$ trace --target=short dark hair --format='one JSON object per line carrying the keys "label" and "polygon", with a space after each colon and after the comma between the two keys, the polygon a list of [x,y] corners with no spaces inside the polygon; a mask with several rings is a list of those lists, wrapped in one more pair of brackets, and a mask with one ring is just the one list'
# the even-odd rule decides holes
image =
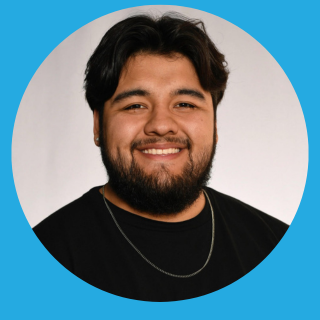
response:
{"label": "short dark hair", "polygon": [[85,73],[85,82],[84,87],[86,91],[86,98],[92,110],[102,111],[104,103],[112,97],[118,85],[122,70],[129,58],[135,55],[142,53],[162,55],[170,55],[178,53],[190,59],[194,66],[203,89],[211,93],[214,107],[214,114],[216,114],[216,109],[224,94],[228,77],[228,73],[227,64],[223,55],[216,47],[207,34],[203,22],[199,20],[193,20],[176,13],[169,13],[157,18],[147,15],[139,15],[133,16],[119,22],[106,32],[100,43],[88,61]]}

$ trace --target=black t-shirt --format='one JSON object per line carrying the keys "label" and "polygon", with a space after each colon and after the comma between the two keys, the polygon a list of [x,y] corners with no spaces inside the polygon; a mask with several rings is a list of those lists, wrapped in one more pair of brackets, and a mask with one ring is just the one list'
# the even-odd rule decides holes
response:
{"label": "black t-shirt", "polygon": [[[77,276],[92,285],[105,291],[127,298],[149,301],[172,301],[192,298],[207,294],[220,289],[236,281],[257,266],[273,249],[285,234],[288,226],[282,222],[240,201],[209,188],[205,188],[209,196],[214,212],[215,229],[214,234],[214,245],[210,261],[200,273],[189,278],[175,278],[162,273],[150,265],[136,252],[119,231],[106,207],[98,186],[78,199],[59,210],[44,220],[33,229],[36,234],[46,248],[60,263]],[[190,274],[200,269],[206,262],[210,249],[212,234],[212,223],[210,207],[207,200],[204,209],[195,217],[186,221],[174,223],[161,222],[148,219],[135,215],[119,208],[108,201],[109,206],[120,226],[127,236],[146,258],[160,268],[171,273],[181,275]]]}

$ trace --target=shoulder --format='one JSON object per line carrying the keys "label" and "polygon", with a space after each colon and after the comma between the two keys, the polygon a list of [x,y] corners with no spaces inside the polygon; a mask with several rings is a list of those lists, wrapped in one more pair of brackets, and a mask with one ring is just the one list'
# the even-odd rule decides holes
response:
{"label": "shoulder", "polygon": [[216,214],[220,215],[222,222],[232,229],[254,234],[261,235],[263,234],[276,242],[280,241],[287,230],[289,226],[283,222],[251,206],[243,202],[228,195],[219,192],[210,188],[205,188],[209,196],[213,203],[214,209]]}
{"label": "shoulder", "polygon": [[70,270],[72,269],[72,263],[69,250],[76,246],[89,236],[89,237],[96,232],[96,228],[100,226],[99,215],[99,199],[100,201],[98,187],[92,189],[79,198],[70,203],[49,216],[33,228],[36,235],[49,252],[61,263]]}
{"label": "shoulder", "polygon": [[65,206],[61,208],[46,218],[33,228],[36,234],[42,230],[44,230],[48,228],[52,229],[57,228],[62,229],[67,227],[69,228],[76,227],[75,223],[78,221],[82,222],[87,219],[91,216],[91,212],[95,210],[95,202],[98,196],[99,196],[98,191],[99,187],[95,187],[77,199],[73,201]]}

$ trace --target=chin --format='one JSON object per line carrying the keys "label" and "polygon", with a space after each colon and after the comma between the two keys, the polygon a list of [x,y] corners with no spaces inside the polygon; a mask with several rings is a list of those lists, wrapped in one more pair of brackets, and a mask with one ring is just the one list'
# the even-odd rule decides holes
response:
{"label": "chin", "polygon": [[119,148],[117,157],[112,156],[102,138],[101,141],[101,155],[109,177],[109,185],[118,196],[121,199],[134,209],[138,211],[156,215],[165,215],[176,214],[191,206],[198,198],[209,179],[215,147],[207,148],[193,160],[192,154],[189,148],[179,155],[164,159],[145,157],[145,158],[135,153],[133,148],[130,159],[121,154]]}

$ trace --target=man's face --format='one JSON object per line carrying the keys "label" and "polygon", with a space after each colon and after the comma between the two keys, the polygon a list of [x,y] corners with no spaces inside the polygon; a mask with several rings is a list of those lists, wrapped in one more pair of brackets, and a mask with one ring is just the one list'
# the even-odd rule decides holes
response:
{"label": "man's face", "polygon": [[[111,187],[123,189],[125,181],[134,179],[136,183],[142,182],[152,194],[153,201],[175,201],[183,200],[182,192],[189,200],[198,197],[202,186],[208,179],[215,146],[215,123],[211,94],[202,88],[195,70],[191,62],[185,57],[180,55],[168,56],[141,54],[129,59],[122,72],[117,89],[112,97],[104,105],[103,128],[100,128],[100,140],[104,161],[108,171]],[[122,197],[136,198],[140,196],[127,190],[114,190]],[[168,193],[172,189],[181,189],[181,194],[172,198]],[[178,210],[179,205],[176,209],[162,208],[158,213],[173,213]],[[124,173],[126,178],[119,184],[114,180],[119,180]],[[148,193],[142,197],[141,202],[146,202],[148,198]],[[98,121],[95,120],[95,131],[98,131]],[[197,191],[192,191],[194,184],[198,184]],[[188,189],[197,194],[192,196],[188,194]],[[131,189],[140,189],[134,185],[130,185]],[[153,210],[140,208],[141,211]],[[110,172],[116,169],[116,173]],[[144,191],[140,190],[139,195]]]}

